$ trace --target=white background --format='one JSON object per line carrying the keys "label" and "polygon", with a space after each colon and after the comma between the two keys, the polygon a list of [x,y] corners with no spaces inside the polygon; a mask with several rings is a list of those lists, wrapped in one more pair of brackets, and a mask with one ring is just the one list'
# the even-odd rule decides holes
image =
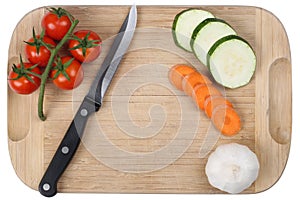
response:
{"label": "white background", "polygon": [[131,200],[144,198],[143,200],[172,198],[176,200],[183,199],[239,199],[242,197],[244,199],[280,199],[294,197],[299,197],[300,159],[299,160],[300,144],[300,138],[299,134],[300,124],[299,103],[299,91],[297,87],[300,83],[300,78],[296,76],[300,74],[300,64],[299,59],[300,49],[299,12],[298,7],[295,0],[236,0],[224,0],[220,1],[214,0],[201,0],[196,1],[188,0],[152,0],[148,2],[145,0],[127,0],[123,1],[111,0],[107,1],[87,0],[83,1],[77,0],[68,1],[54,0],[49,1],[37,0],[9,0],[1,5],[0,20],[1,39],[0,56],[1,67],[0,80],[0,95],[2,111],[0,111],[1,134],[0,141],[0,183],[1,199],[9,198],[14,199],[18,198],[35,200],[36,199],[45,199],[38,192],[30,189],[21,182],[16,175],[10,161],[7,142],[7,111],[6,113],[7,103],[7,68],[8,48],[12,32],[20,19],[27,13],[38,7],[50,5],[84,5],[121,4],[130,5],[135,2],[138,5],[144,4],[161,5],[178,5],[182,4],[191,5],[218,5],[248,5],[262,7],[274,13],[281,21],[285,27],[289,38],[292,53],[293,93],[293,130],[291,150],[288,162],[285,171],[277,184],[265,192],[253,195],[162,195],[144,195],[130,194],[126,195],[118,194],[58,194],[52,199],[70,199],[74,200],[81,199],[104,199],[108,200],[119,199],[129,199]]}

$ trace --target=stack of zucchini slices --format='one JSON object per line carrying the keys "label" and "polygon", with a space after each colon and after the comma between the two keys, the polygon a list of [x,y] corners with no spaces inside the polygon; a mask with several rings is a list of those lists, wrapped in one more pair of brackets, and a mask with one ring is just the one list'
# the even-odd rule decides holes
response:
{"label": "stack of zucchini slices", "polygon": [[207,66],[216,82],[228,88],[237,88],[245,85],[249,83],[255,71],[256,65],[256,57],[253,50],[248,42],[244,39],[237,35],[236,31],[227,23],[224,20],[215,18],[210,12],[199,9],[189,9],[183,11],[175,16],[172,29],[173,29],[173,37],[176,45],[187,51],[193,52],[195,55],[203,64]]}

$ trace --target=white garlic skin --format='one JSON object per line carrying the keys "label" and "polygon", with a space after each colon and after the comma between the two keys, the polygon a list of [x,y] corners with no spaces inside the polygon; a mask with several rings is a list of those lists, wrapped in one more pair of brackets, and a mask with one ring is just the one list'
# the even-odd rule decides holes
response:
{"label": "white garlic skin", "polygon": [[212,186],[229,193],[239,193],[251,186],[253,182],[257,179],[259,171],[259,162],[256,155],[246,146],[234,143],[227,144],[221,145],[209,156],[206,166],[205,171],[209,182]]}

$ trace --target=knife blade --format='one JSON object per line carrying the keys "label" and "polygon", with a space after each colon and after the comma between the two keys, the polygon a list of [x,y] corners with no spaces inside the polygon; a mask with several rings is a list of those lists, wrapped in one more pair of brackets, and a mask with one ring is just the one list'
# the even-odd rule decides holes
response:
{"label": "knife blade", "polygon": [[46,197],[53,197],[57,192],[57,182],[65,170],[72,159],[80,143],[88,119],[91,114],[97,112],[102,105],[103,98],[124,55],[127,51],[133,37],[137,21],[137,13],[136,6],[133,4],[116,37],[95,78],[87,94],[84,98],[69,127],[55,153],[52,159],[39,184],[39,192]]}
{"label": "knife blade", "polygon": [[115,72],[132,39],[136,24],[137,20],[137,15],[136,6],[132,6],[130,11],[120,29],[119,33],[116,37],[108,54],[103,62],[102,66],[92,84],[89,91],[87,96],[92,99],[95,99],[96,102],[101,104],[104,96]]}

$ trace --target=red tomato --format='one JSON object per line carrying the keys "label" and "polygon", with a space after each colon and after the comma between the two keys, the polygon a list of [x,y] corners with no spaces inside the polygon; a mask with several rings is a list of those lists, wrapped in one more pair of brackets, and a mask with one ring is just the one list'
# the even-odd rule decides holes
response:
{"label": "red tomato", "polygon": [[101,50],[101,39],[98,34],[92,31],[86,30],[81,30],[76,32],[75,31],[74,36],[78,38],[77,39],[73,39],[69,41],[69,48],[71,53],[75,58],[81,62],[91,62],[95,60],[100,54]]}
{"label": "red tomato", "polygon": [[71,22],[64,9],[60,8],[56,9],[53,9],[44,16],[42,20],[42,26],[45,30],[46,35],[47,35],[55,40],[60,40],[65,36],[69,29],[71,25]]}
{"label": "red tomato", "polygon": [[[55,69],[51,71],[50,77],[53,78],[53,83],[59,88],[65,90],[71,90],[74,88],[78,87],[81,83],[83,79],[84,75],[81,65],[78,61],[73,58],[69,56],[66,56],[61,58],[61,62],[58,62],[54,68]],[[73,59],[70,64],[68,62],[72,59]]]}
{"label": "red tomato", "polygon": [[[29,39],[25,47],[25,53],[27,58],[30,62],[34,64],[38,64],[41,67],[46,67],[46,66],[51,55],[51,52],[44,46],[42,46],[38,40],[40,39],[40,35],[36,36],[36,39],[32,38]],[[52,39],[44,35],[42,41],[46,43],[47,44],[49,44],[54,47],[56,44]],[[39,50],[37,53],[37,48],[39,48]]]}
{"label": "red tomato", "polygon": [[[9,74],[8,79],[9,87],[15,92],[19,94],[30,94],[32,93],[39,88],[41,81],[39,77],[33,75],[26,72],[26,70],[40,75],[41,73],[40,69],[37,67],[30,69],[34,65],[30,63],[22,63],[24,67],[21,67],[21,63],[17,65],[15,70],[11,70]],[[19,77],[19,78],[16,77],[20,76]],[[31,77],[31,82],[30,80]]]}

